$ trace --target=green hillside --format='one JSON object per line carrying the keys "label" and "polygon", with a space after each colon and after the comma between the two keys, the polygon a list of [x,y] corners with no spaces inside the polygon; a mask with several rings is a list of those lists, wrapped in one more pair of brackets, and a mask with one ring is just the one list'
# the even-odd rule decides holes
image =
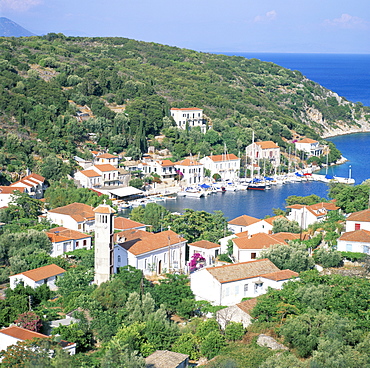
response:
{"label": "green hillside", "polygon": [[[251,133],[254,129],[257,140],[273,140],[286,149],[292,136],[305,136],[317,139],[331,131],[356,129],[369,122],[370,108],[349,102],[304,77],[300,72],[287,70],[272,63],[240,57],[211,54],[122,38],[89,38],[67,37],[61,34],[49,34],[43,37],[13,38],[0,38],[0,102],[1,136],[0,165],[12,165],[20,170],[26,165],[32,168],[51,153],[67,159],[89,147],[109,148],[111,152],[127,151],[131,156],[138,156],[146,150],[147,138],[157,148],[168,148],[177,159],[189,154],[221,153],[226,142],[229,152],[242,152],[251,141]],[[195,107],[203,108],[213,129],[204,135],[195,129],[190,132],[179,131],[173,128],[173,120],[168,118],[170,107]],[[89,107],[94,118],[78,122],[76,116],[79,104]],[[152,138],[161,133],[167,137],[160,143]],[[16,135],[9,142],[9,131]],[[119,105],[121,109],[113,111],[114,105]]]}

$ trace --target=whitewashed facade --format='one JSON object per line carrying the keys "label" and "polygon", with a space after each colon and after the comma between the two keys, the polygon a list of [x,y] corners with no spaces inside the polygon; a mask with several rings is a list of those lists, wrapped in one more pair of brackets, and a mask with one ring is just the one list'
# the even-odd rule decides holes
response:
{"label": "whitewashed facade", "polygon": [[230,180],[233,181],[237,180],[239,178],[240,170],[240,158],[233,154],[226,154],[221,155],[217,155],[207,156],[201,159],[199,163],[202,163],[206,169],[210,170],[211,174],[211,178],[214,174],[218,174],[221,176],[221,180],[226,181]]}

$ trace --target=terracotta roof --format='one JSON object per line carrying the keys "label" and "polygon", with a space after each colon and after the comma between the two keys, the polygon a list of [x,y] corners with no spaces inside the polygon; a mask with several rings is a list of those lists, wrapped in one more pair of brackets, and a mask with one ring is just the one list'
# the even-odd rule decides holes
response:
{"label": "terracotta roof", "polygon": [[346,232],[342,234],[338,240],[346,241],[363,242],[370,243],[370,231],[362,229],[353,231],[349,232]]}
{"label": "terracotta roof", "polygon": [[119,232],[114,234],[114,241],[117,242],[119,238],[125,238],[125,242],[133,241],[134,240],[138,241],[144,239],[142,238],[148,237],[152,235],[152,234],[153,233],[142,230],[134,229],[129,229],[131,230],[127,230]]}
{"label": "terracotta roof", "polygon": [[56,227],[47,231],[46,234],[49,237],[50,241],[54,243],[59,242],[70,240],[76,240],[80,239],[91,238],[91,236],[78,231],[73,230],[63,227]]}
{"label": "terracotta roof", "polygon": [[305,138],[295,143],[318,143],[318,141],[308,138]]}
{"label": "terracotta roof", "polygon": [[212,161],[216,162],[227,161],[233,160],[237,160],[239,159],[236,155],[232,154],[226,154],[222,155],[218,155],[206,156],[209,157]]}
{"label": "terracotta roof", "polygon": [[145,226],[146,225],[123,217],[115,217],[114,220],[114,228],[117,230],[125,230],[132,229]]}
{"label": "terracotta roof", "polygon": [[285,218],[284,216],[280,215],[279,216],[275,216],[263,219],[263,221],[264,221],[270,224],[271,225],[273,225],[273,222],[277,219],[281,218]]}
{"label": "terracotta roof", "polygon": [[71,216],[74,220],[78,222],[82,222],[85,220],[90,220],[95,218],[95,215],[91,206],[85,204],[79,203],[73,203],[68,205],[50,210],[49,209],[49,213],[56,213]]}
{"label": "terracotta roof", "polygon": [[110,164],[103,164],[99,165],[95,165],[93,166],[102,172],[117,171],[117,168]]}
{"label": "terracotta roof", "polygon": [[64,269],[54,264],[53,264],[41,267],[31,270],[20,273],[12,276],[23,275],[29,278],[34,281],[39,281],[45,279],[49,277],[55,276],[60,274],[66,272]]}
{"label": "terracotta roof", "polygon": [[279,148],[279,146],[277,144],[272,141],[264,141],[260,142],[256,142],[257,145],[261,147],[261,149],[266,149]]}
{"label": "terracotta roof", "polygon": [[0,186],[0,194],[13,194],[15,190],[16,192],[17,190],[23,193],[25,189],[24,187],[18,187],[12,186],[14,187],[6,186]]}
{"label": "terracotta roof", "polygon": [[171,245],[175,245],[186,240],[171,230],[167,230],[156,234],[151,233],[147,233],[144,238],[137,238],[123,243],[120,245],[131,253],[135,255],[139,255],[155,250],[167,247]]}
{"label": "terracotta roof", "polygon": [[288,269],[284,270],[281,270],[274,272],[262,275],[260,276],[262,277],[270,279],[274,281],[280,281],[289,279],[294,277],[298,277],[300,275],[296,272],[292,271]]}
{"label": "terracotta roof", "polygon": [[190,166],[203,165],[197,161],[193,159],[186,158],[186,159],[179,161],[175,163],[174,164],[174,165],[185,166]]}
{"label": "terracotta roof", "polygon": [[108,153],[102,153],[104,154],[99,154],[97,157],[98,159],[103,158],[117,158],[119,157]]}
{"label": "terracotta roof", "polygon": [[201,248],[208,249],[219,248],[220,246],[221,245],[205,240],[202,240],[189,244],[189,246],[193,246]]}
{"label": "terracotta roof", "polygon": [[45,180],[45,178],[40,175],[33,173],[25,177],[14,183],[10,184],[10,186],[17,186],[17,184],[21,183],[25,185],[29,185],[34,186],[32,185],[43,183]]}
{"label": "terracotta roof", "polygon": [[159,161],[155,161],[157,162],[163,167],[165,167],[174,166],[174,162],[173,162],[169,160],[161,160]]}
{"label": "terracotta roof", "polygon": [[236,304],[236,306],[244,312],[248,314],[250,314],[250,313],[256,305],[257,303],[257,298],[251,298],[253,299],[249,299],[240,303]]}
{"label": "terracotta roof", "polygon": [[247,215],[242,215],[228,222],[230,225],[247,226],[248,226],[255,223],[260,221],[261,220]]}
{"label": "terracotta roof", "polygon": [[100,175],[100,174],[93,170],[83,170],[79,172],[87,177],[99,177]]}
{"label": "terracotta roof", "polygon": [[361,211],[355,212],[349,215],[346,220],[349,221],[369,222],[370,222],[370,209],[366,209]]}
{"label": "terracotta roof", "polygon": [[49,337],[43,334],[28,330],[27,329],[16,326],[11,326],[6,328],[0,329],[0,333],[6,334],[7,335],[18,339],[23,341],[26,340],[31,340],[35,338],[49,338]]}
{"label": "terracotta roof", "polygon": [[301,235],[299,234],[287,232],[279,232],[281,233],[276,233],[272,235],[275,239],[278,239],[284,242],[297,239],[301,239],[300,238]]}
{"label": "terracotta roof", "polygon": [[259,260],[251,261],[233,264],[215,267],[206,268],[205,270],[209,272],[213,277],[221,283],[225,283],[240,280],[257,277],[262,275],[272,273],[280,270],[268,259],[261,259]]}
{"label": "terracotta roof", "polygon": [[271,235],[264,233],[258,233],[248,237],[234,238],[233,241],[236,246],[240,249],[261,249],[268,248],[272,245],[277,244],[286,244],[286,242],[273,235]]}
{"label": "terracotta roof", "polygon": [[340,208],[334,204],[336,203],[330,202],[321,202],[319,203],[308,206],[311,209],[315,211],[316,210],[318,210],[324,208],[327,210],[336,210]]}
{"label": "terracotta roof", "polygon": [[146,368],[175,368],[179,367],[181,363],[182,363],[190,357],[184,354],[170,351],[166,350],[157,350],[146,358],[145,357]]}
{"label": "terracotta roof", "polygon": [[235,236],[240,238],[243,237],[248,236],[249,234],[249,232],[248,231],[245,231],[241,232],[234,234]]}
{"label": "terracotta roof", "polygon": [[93,210],[94,213],[111,214],[116,212],[115,210],[108,205],[106,204],[100,204],[99,206],[94,209]]}
{"label": "terracotta roof", "polygon": [[198,108],[171,108],[171,110],[176,110],[187,111],[194,110],[198,110],[202,111],[202,109]]}

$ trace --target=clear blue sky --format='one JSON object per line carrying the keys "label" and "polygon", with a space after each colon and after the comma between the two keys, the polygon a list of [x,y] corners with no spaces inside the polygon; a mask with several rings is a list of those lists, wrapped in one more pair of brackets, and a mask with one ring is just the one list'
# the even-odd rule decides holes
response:
{"label": "clear blue sky", "polygon": [[0,0],[0,16],[7,17],[35,34],[45,34],[49,32],[61,32],[67,35],[94,36],[120,36],[138,40],[149,41],[202,51],[273,52],[365,53],[370,53],[370,0],[208,0],[88,0]]}

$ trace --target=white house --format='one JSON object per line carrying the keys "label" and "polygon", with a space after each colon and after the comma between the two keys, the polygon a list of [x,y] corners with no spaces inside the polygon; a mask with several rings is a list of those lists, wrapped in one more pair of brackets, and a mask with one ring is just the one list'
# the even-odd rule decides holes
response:
{"label": "white house", "polygon": [[205,240],[201,240],[196,242],[192,243],[189,244],[189,258],[190,258],[195,254],[197,253],[201,255],[205,258],[205,266],[212,265],[214,264],[217,257],[221,252],[221,246],[218,244]]}
{"label": "white house", "polygon": [[173,162],[169,160],[153,160],[155,161],[145,162],[144,162],[138,165],[144,175],[147,175],[158,174],[162,180],[165,179],[174,178],[176,174],[176,170]]}
{"label": "white house", "polygon": [[230,306],[240,302],[244,297],[256,297],[267,292],[268,287],[279,289],[288,281],[294,277],[298,277],[298,273],[290,270],[279,270],[272,262],[267,259],[255,260],[255,261],[232,264],[216,267],[201,268],[190,275],[190,285],[196,299],[209,301],[213,305],[221,305]]}
{"label": "white house", "polygon": [[277,144],[272,141],[264,141],[260,142],[255,142],[246,147],[246,157],[253,159],[253,162],[257,160],[262,160],[264,159],[269,161],[274,167],[278,167],[280,164],[280,148]]}
{"label": "white house", "polygon": [[291,210],[287,217],[290,221],[295,221],[299,224],[302,229],[307,229],[308,225],[312,224],[316,222],[321,222],[325,220],[329,211],[340,209],[332,202],[321,202],[310,206],[297,204],[285,207]]}
{"label": "white house", "polygon": [[215,174],[220,174],[222,181],[231,180],[235,180],[239,178],[240,168],[240,158],[233,154],[223,154],[221,155],[215,155],[207,156],[201,159],[199,163],[202,163],[206,169],[210,170],[211,174],[211,178]]}
{"label": "white house", "polygon": [[176,271],[184,271],[186,264],[185,260],[186,254],[186,240],[171,230],[164,231],[156,234],[147,232],[140,230],[130,230],[115,234],[117,239],[114,251],[114,268],[115,272],[121,267],[128,265],[132,266],[143,271],[144,274],[151,274],[155,273],[160,274],[171,270]]}
{"label": "white house", "polygon": [[94,230],[95,220],[95,216],[92,207],[88,205],[80,203],[73,203],[68,205],[56,208],[48,211],[45,215],[47,219],[53,223],[58,225],[69,229],[74,230],[85,232],[90,232]]}
{"label": "white house", "polygon": [[250,235],[256,234],[262,232],[268,234],[272,232],[273,228],[273,224],[275,220],[284,217],[282,216],[275,216],[263,219],[259,219],[246,215],[242,215],[228,222],[228,229],[236,234],[239,233],[246,232]]}
{"label": "white house", "polygon": [[189,186],[193,186],[204,182],[204,165],[194,159],[190,158],[186,158],[186,159],[179,161],[175,163],[175,167],[177,171],[182,177],[181,181],[184,185]]}
{"label": "white house", "polygon": [[370,255],[370,230],[359,229],[361,230],[356,230],[343,233],[337,241],[337,250],[345,252],[355,252],[364,253]]}
{"label": "white house", "polygon": [[92,244],[91,240],[92,238],[91,236],[78,231],[73,230],[63,227],[58,227],[50,229],[46,233],[46,234],[52,243],[52,250],[50,256],[55,257],[65,254],[64,253],[73,251],[77,249],[91,249]]}
{"label": "white house", "polygon": [[220,310],[216,312],[216,319],[222,329],[225,329],[228,323],[233,322],[242,323],[244,328],[246,328],[252,323],[253,319],[250,314],[253,309],[257,303],[257,298],[252,298],[237,304],[228,307]]}
{"label": "white house", "polygon": [[147,225],[131,220],[127,218],[121,217],[115,217],[114,220],[114,230],[124,231],[127,230],[133,230],[133,229],[137,230],[141,230],[145,231],[147,226]]}
{"label": "white house", "polygon": [[238,262],[243,262],[256,260],[259,257],[262,250],[270,248],[270,246],[277,244],[281,244],[286,245],[289,240],[299,239],[300,234],[284,233],[271,234],[261,233],[255,234],[242,237],[237,237],[232,239],[233,243],[233,255],[234,259]]}
{"label": "white house", "polygon": [[305,138],[301,140],[296,142],[295,143],[295,147],[297,150],[306,152],[309,156],[318,156],[322,155],[323,151],[323,147],[321,146],[320,145],[318,141],[309,138]]}
{"label": "white house", "polygon": [[35,288],[44,284],[48,285],[50,289],[54,290],[57,288],[55,284],[58,277],[62,277],[65,271],[64,269],[54,264],[41,267],[31,270],[20,273],[9,277],[10,281],[10,288],[13,289],[21,282],[23,282],[25,286],[29,286]]}
{"label": "white house", "polygon": [[189,129],[198,126],[200,127],[202,132],[205,133],[207,129],[206,121],[203,117],[203,110],[199,108],[171,108],[170,112],[172,117],[176,123],[177,127],[183,130]]}
{"label": "white house", "polygon": [[355,212],[349,215],[346,219],[346,232],[349,232],[362,229],[370,231],[370,209],[366,209],[361,211]]}
{"label": "white house", "polygon": [[[46,335],[36,332],[32,331],[16,326],[11,326],[6,328],[0,329],[0,351],[5,350],[11,345],[15,345],[19,342],[36,339],[40,338],[41,339],[50,339],[50,337]],[[69,342],[62,340],[59,343],[63,350],[67,351],[70,355],[74,355],[76,351],[76,343]]]}
{"label": "white house", "polygon": [[0,208],[5,207],[7,207],[10,202],[12,202],[14,193],[16,191],[23,193],[25,192],[25,188],[24,187],[20,187],[0,186]]}
{"label": "white house", "polygon": [[101,164],[92,166],[85,170],[77,171],[74,175],[74,179],[78,181],[82,187],[88,188],[99,187],[106,187],[123,185],[127,174],[126,170],[118,168],[110,164]]}
{"label": "white house", "polygon": [[30,174],[20,180],[11,184],[10,183],[10,187],[15,187],[17,188],[22,187],[24,188],[24,192],[28,194],[30,197],[34,198],[39,199],[43,198],[43,196],[45,188],[45,178],[40,175],[33,173]]}

